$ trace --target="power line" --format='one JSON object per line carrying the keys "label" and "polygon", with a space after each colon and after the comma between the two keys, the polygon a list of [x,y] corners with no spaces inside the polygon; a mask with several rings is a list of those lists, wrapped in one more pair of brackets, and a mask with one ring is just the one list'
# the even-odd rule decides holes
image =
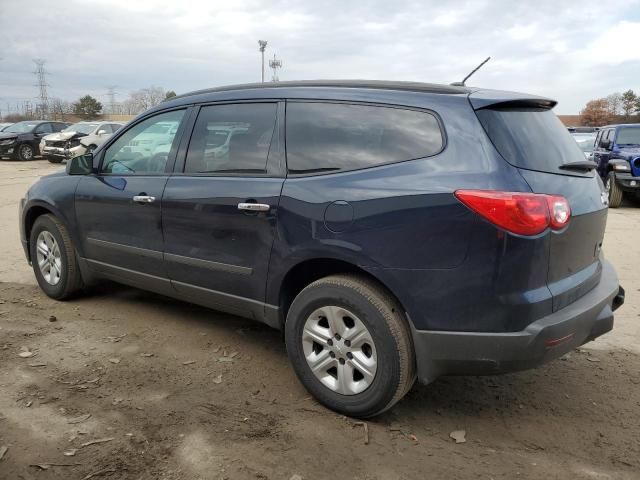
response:
{"label": "power line", "polygon": [[39,89],[39,97],[40,103],[36,106],[40,114],[40,118],[44,120],[46,118],[48,110],[48,98],[46,77],[47,73],[45,70],[44,66],[46,62],[44,59],[35,59],[33,60],[36,65],[36,69],[34,73],[37,79],[37,85],[36,85]]}

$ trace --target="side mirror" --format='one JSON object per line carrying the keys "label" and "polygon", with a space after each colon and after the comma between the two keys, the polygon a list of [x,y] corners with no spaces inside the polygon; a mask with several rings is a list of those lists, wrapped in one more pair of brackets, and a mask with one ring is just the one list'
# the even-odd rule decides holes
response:
{"label": "side mirror", "polygon": [[93,165],[93,153],[86,153],[86,154],[69,159],[66,164],[66,173],[69,175],[88,175],[92,173],[96,173],[96,170]]}
{"label": "side mirror", "polygon": [[607,149],[607,150],[611,148],[611,140],[607,139],[605,139],[600,142],[600,146],[605,149]]}
{"label": "side mirror", "polygon": [[98,133],[98,135],[103,136],[101,135],[105,135],[108,133],[104,130],[99,130]]}

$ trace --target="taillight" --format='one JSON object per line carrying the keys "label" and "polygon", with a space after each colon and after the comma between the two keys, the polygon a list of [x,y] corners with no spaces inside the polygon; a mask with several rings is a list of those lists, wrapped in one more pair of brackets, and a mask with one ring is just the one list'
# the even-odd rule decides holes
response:
{"label": "taillight", "polygon": [[570,220],[571,212],[568,201],[563,196],[529,193],[474,190],[458,190],[454,194],[462,203],[498,227],[513,233],[527,236],[540,234],[548,228],[556,230],[564,228]]}

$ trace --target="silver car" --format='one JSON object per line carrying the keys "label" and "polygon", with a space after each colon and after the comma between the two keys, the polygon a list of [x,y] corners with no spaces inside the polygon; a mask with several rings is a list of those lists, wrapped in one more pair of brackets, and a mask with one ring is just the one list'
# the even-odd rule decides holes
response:
{"label": "silver car", "polygon": [[84,121],[73,124],[61,132],[45,136],[40,143],[40,151],[44,157],[52,163],[59,163],[66,159],[76,157],[92,151],[102,144],[114,133],[121,128],[124,124],[120,122],[112,122],[108,121],[100,122],[93,122]]}

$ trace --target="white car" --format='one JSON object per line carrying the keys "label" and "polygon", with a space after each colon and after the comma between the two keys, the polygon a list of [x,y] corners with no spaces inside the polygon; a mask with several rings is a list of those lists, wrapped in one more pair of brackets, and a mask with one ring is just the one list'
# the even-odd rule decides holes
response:
{"label": "white car", "polygon": [[586,160],[593,160],[593,153],[596,136],[596,133],[572,133],[572,135],[575,140],[585,156]]}
{"label": "white car", "polygon": [[45,136],[40,143],[40,152],[50,163],[59,163],[64,160],[85,154],[94,150],[103,143],[114,133],[121,128],[124,124],[120,122],[93,122],[84,121],[73,124],[61,132]]}

